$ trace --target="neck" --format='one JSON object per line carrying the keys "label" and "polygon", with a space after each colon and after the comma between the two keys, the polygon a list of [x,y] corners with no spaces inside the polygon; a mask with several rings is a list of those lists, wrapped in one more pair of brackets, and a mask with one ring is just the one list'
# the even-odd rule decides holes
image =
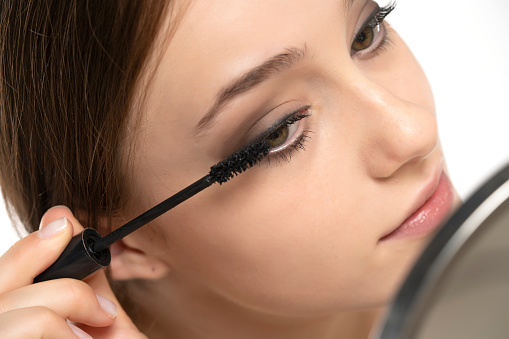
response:
{"label": "neck", "polygon": [[202,292],[194,290],[183,290],[176,284],[169,282],[166,278],[156,282],[137,282],[130,287],[130,297],[135,301],[139,308],[139,327],[149,337],[155,339],[163,338],[190,339],[238,338],[253,339],[257,338],[300,339],[319,338],[323,339],[334,338],[367,339],[373,325],[382,309],[346,312],[316,317],[287,317],[264,313],[247,308],[232,302],[220,296],[211,294],[204,296]]}

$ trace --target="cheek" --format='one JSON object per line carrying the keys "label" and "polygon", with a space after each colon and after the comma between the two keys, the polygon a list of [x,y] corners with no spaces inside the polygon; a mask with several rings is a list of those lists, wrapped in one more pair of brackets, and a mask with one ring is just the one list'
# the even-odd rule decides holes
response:
{"label": "cheek", "polygon": [[[283,314],[296,314],[328,312],[359,303],[358,286],[366,284],[365,276],[374,270],[373,249],[366,240],[369,236],[370,230],[357,219],[354,203],[360,201],[352,195],[345,192],[355,190],[351,179],[341,183],[333,182],[330,176],[349,178],[353,177],[326,171],[312,179],[307,172],[297,170],[305,157],[295,157],[290,164],[271,167],[263,164],[260,170],[247,173],[224,185],[211,188],[158,220],[156,225],[168,241],[163,245],[169,249],[164,255],[176,274],[191,282],[205,284],[207,289],[240,303],[268,312],[279,312]],[[326,182],[332,182],[334,187],[344,187],[342,194],[325,189]],[[309,169],[310,173],[317,173],[324,164],[316,164],[316,168]],[[283,176],[288,170],[288,166],[293,167],[292,177]]]}

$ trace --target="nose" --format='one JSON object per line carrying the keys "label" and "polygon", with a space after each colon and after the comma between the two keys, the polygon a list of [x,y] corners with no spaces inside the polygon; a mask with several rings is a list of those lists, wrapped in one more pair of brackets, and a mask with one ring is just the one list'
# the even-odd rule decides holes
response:
{"label": "nose", "polygon": [[358,100],[356,109],[361,120],[362,139],[360,143],[360,153],[363,164],[369,175],[375,178],[387,178],[393,175],[399,169],[407,164],[414,163],[426,158],[431,154],[438,144],[438,133],[436,119],[434,112],[417,103],[409,101],[399,97],[377,83],[367,80],[356,84],[355,92]]}

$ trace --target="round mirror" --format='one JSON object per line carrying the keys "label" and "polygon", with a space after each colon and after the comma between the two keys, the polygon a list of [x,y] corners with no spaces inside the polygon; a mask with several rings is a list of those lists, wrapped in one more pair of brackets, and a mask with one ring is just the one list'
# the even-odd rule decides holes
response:
{"label": "round mirror", "polygon": [[509,338],[509,164],[495,175],[466,201],[435,236],[416,263],[401,288],[388,312],[384,322],[374,338],[387,339],[419,339],[484,338],[505,339]]}

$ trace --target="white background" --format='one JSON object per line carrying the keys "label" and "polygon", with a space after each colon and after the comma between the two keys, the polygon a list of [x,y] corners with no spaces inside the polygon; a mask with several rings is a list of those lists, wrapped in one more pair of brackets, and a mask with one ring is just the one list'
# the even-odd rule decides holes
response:
{"label": "white background", "polygon": [[[498,168],[509,160],[509,41],[506,15],[509,11],[509,2],[502,0],[464,1],[438,0],[400,0],[394,13],[390,15],[388,20],[403,37],[416,55],[428,76],[435,94],[440,135],[452,180],[460,194],[464,198]],[[17,238],[11,227],[4,210],[0,207],[0,253],[4,252]]]}

